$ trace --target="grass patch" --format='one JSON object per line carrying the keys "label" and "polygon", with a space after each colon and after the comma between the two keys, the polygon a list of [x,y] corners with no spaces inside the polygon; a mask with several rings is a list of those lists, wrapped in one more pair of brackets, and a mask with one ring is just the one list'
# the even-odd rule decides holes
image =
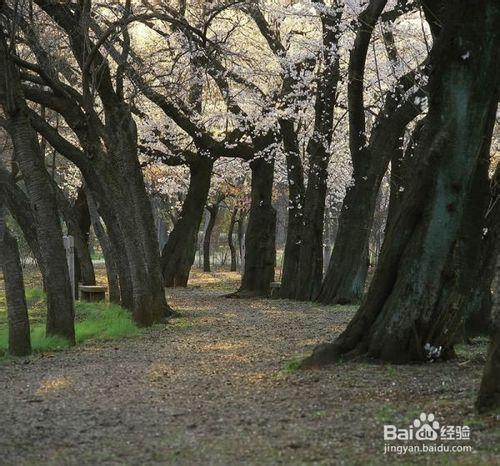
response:
{"label": "grass patch", "polygon": [[129,312],[115,304],[78,302],[75,307],[76,317],[75,331],[77,344],[89,339],[112,339],[135,335],[139,334],[140,330],[136,326],[132,320]]}
{"label": "grass patch", "polygon": [[[140,331],[133,321],[129,312],[118,305],[103,303],[76,302],[75,307],[75,327],[76,343],[80,344],[87,340],[106,340],[137,335]],[[30,308],[31,344],[33,352],[40,352],[59,351],[69,347],[68,341],[60,336],[45,336],[45,295],[41,289],[35,288],[26,290],[27,301]],[[8,344],[8,333],[6,313],[3,308],[0,317],[0,357],[7,354]],[[39,311],[42,306],[44,310],[43,314]]]}
{"label": "grass patch", "polygon": [[294,357],[293,359],[286,364],[284,369],[283,370],[284,373],[291,374],[296,372],[301,369],[302,365],[303,357]]}

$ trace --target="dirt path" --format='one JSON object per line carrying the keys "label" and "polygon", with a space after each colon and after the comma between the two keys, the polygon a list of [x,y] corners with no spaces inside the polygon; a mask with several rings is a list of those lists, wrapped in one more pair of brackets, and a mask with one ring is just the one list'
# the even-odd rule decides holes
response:
{"label": "dirt path", "polygon": [[474,454],[457,455],[451,464],[493,464],[499,460],[499,434],[492,418],[474,416],[471,408],[482,366],[470,360],[437,365],[392,367],[366,364],[342,364],[323,371],[288,372],[283,369],[293,357],[310,350],[314,344],[341,330],[354,311],[279,301],[228,300],[217,290],[188,289],[171,292],[170,301],[184,316],[165,328],[157,328],[143,336],[106,343],[88,344],[69,351],[33,358],[29,363],[5,362],[0,364],[0,464],[13,465],[59,464],[64,465],[128,464],[135,465],[166,464],[372,464],[402,461],[424,463],[431,458],[433,464],[450,464],[447,455],[405,457],[383,456],[382,424],[389,423],[405,426],[421,411],[432,412],[448,424],[472,423]]}

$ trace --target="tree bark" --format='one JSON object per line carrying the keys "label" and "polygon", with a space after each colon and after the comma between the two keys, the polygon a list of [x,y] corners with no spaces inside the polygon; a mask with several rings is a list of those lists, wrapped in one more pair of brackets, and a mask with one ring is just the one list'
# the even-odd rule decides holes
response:
{"label": "tree bark", "polygon": [[213,165],[213,161],[209,158],[200,156],[197,160],[190,163],[190,180],[188,192],[184,201],[181,213],[162,252],[162,268],[165,286],[170,287],[186,287],[188,282],[189,274],[195,258],[198,233],[209,191]]}
{"label": "tree bark", "polygon": [[[88,209],[92,227],[101,246],[105,262],[107,276],[109,295],[109,300],[111,303],[120,304],[125,308],[131,309],[131,285],[126,283],[125,287],[130,289],[129,303],[126,297],[123,300],[121,296],[120,277],[119,268],[117,262],[117,255],[113,249],[110,239],[102,223],[94,201],[93,196],[88,193],[85,196],[88,205]],[[123,279],[129,281],[128,271],[128,267],[125,267],[127,278]]]}
{"label": "tree bark", "polygon": [[236,249],[234,243],[234,238],[233,238],[237,215],[238,215],[238,208],[234,208],[231,214],[230,222],[229,226],[228,235],[228,244],[230,251],[231,262],[230,263],[230,271],[237,271],[237,264]]}
{"label": "tree bark", "polygon": [[80,282],[85,285],[96,285],[95,273],[88,245],[88,230],[86,234],[81,227],[85,227],[80,220],[78,211],[71,204],[62,190],[54,181],[52,184],[56,197],[57,202],[67,227],[68,235],[72,236],[74,240],[74,245],[76,253],[75,258],[75,296],[78,296]]}
{"label": "tree bark", "polygon": [[274,272],[276,260],[275,240],[276,220],[276,212],[272,205],[272,194],[274,171],[274,160],[268,161],[260,157],[253,160],[250,164],[252,173],[251,204],[245,240],[245,261],[242,282],[239,290],[233,295],[236,297],[269,296],[271,283],[274,279]]}
{"label": "tree bark", "polygon": [[387,231],[379,263],[365,301],[347,328],[334,343],[319,346],[304,363],[305,367],[335,362],[341,355],[352,356],[361,354],[391,362],[400,363],[453,356],[453,341],[457,329],[450,325],[456,319],[457,309],[441,306],[442,292],[447,281],[453,278],[453,273],[448,268],[461,226],[468,193],[484,144],[491,139],[491,121],[494,117],[498,94],[500,4],[483,0],[470,9],[464,0],[455,0],[446,3],[441,33],[431,53],[431,72],[429,82],[429,111],[421,143],[416,151],[419,164],[397,217]]}
{"label": "tree bark", "polygon": [[209,214],[209,221],[206,230],[204,234],[203,249],[204,260],[203,264],[203,268],[204,272],[211,272],[210,261],[210,249],[211,237],[218,213],[219,208],[218,203],[210,206],[205,206]]}
{"label": "tree bark", "polygon": [[38,241],[46,275],[45,284],[50,291],[47,295],[47,334],[61,336],[67,339],[71,345],[75,343],[73,298],[62,237],[62,231],[58,216],[57,207],[49,176],[45,169],[44,160],[39,148],[37,136],[31,126],[27,113],[27,107],[22,92],[17,69],[12,64],[9,57],[10,53],[4,36],[0,30],[0,77],[0,92],[6,99],[2,102],[8,121],[8,130],[13,142],[15,158],[23,175],[35,220]]}
{"label": "tree bark", "polygon": [[22,267],[21,266],[18,247],[16,239],[10,233],[5,223],[5,210],[0,201],[0,264],[4,277],[7,307],[8,327],[8,350],[10,355],[17,356],[25,356],[31,354],[30,328],[26,301]]}
{"label": "tree bark", "polygon": [[399,150],[406,126],[420,113],[420,109],[413,102],[414,98],[423,92],[419,89],[404,100],[404,90],[411,88],[414,77],[414,71],[401,78],[396,92],[387,93],[385,105],[378,116],[368,143],[364,148],[361,156],[357,155],[353,157],[354,172],[352,185],[348,188],[342,206],[337,233],[330,263],[318,296],[317,300],[325,304],[344,304],[360,302],[363,295],[369,263],[369,241],[379,189],[390,160]]}
{"label": "tree bark", "polygon": [[90,233],[91,221],[84,188],[82,185],[78,190],[76,199],[72,207],[72,211],[75,222],[76,230],[80,232],[78,244],[75,240],[75,246],[77,253],[76,282],[81,282],[85,285],[95,285],[96,281],[94,268],[91,257],[89,244],[90,238]]}
{"label": "tree bark", "polygon": [[500,255],[496,256],[496,275],[494,287],[495,291],[494,303],[492,316],[493,322],[491,341],[489,346],[487,359],[476,403],[476,408],[482,412],[488,411],[497,412],[500,410],[500,377],[498,376],[500,373]]}

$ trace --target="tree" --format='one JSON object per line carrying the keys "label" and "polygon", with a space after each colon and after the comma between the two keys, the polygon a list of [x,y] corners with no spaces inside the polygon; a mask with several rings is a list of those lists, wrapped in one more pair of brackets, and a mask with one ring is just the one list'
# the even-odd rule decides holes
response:
{"label": "tree", "polygon": [[481,382],[479,393],[476,402],[476,407],[481,411],[498,411],[500,408],[500,380],[498,376],[500,372],[500,260],[500,256],[497,256],[496,275],[496,281],[494,285],[495,293],[493,310],[492,308],[493,324],[491,342],[489,348],[486,364]]}
{"label": "tree", "polygon": [[[353,48],[350,52],[348,86],[349,132],[349,145],[353,168],[352,183],[347,189],[339,219],[339,225],[328,269],[317,298],[321,302],[327,304],[346,304],[360,301],[363,295],[369,262],[369,241],[379,189],[390,160],[397,156],[408,124],[421,112],[420,106],[415,104],[416,99],[426,96],[417,79],[422,70],[412,70],[399,77],[391,88],[383,96],[383,105],[376,117],[369,138],[365,113],[364,80],[368,49],[374,28],[387,1],[372,0],[359,16],[356,36]],[[395,11],[395,15],[401,15],[407,11],[407,2],[403,2],[403,6]],[[425,63],[419,68],[424,68]]]}
{"label": "tree", "polygon": [[14,356],[25,356],[31,353],[30,329],[25,294],[23,275],[19,257],[19,253],[16,239],[12,235],[9,231],[5,222],[5,209],[2,204],[2,200],[0,195],[0,263],[5,282],[9,336],[9,341],[8,345],[9,353]]}
{"label": "tree", "polygon": [[73,301],[65,253],[62,238],[62,232],[58,217],[56,202],[49,176],[45,168],[37,137],[30,123],[28,109],[22,89],[17,67],[13,64],[9,47],[6,38],[4,21],[0,30],[0,99],[6,118],[5,125],[13,142],[15,159],[23,176],[35,221],[38,243],[45,273],[45,285],[51,290],[48,294],[47,334],[63,336],[72,344],[75,342]]}
{"label": "tree", "polygon": [[453,307],[441,306],[442,292],[447,281],[454,278],[453,270],[448,267],[463,218],[466,201],[474,173],[485,145],[489,145],[498,96],[499,34],[500,6],[494,2],[480,1],[472,12],[464,0],[446,2],[441,11],[433,11],[443,28],[431,53],[429,87],[429,114],[416,152],[419,163],[396,218],[387,231],[379,263],[365,301],[346,329],[335,342],[317,347],[311,356],[303,362],[307,366],[330,363],[343,355],[353,356],[362,354],[392,362],[421,361],[429,357],[453,357],[453,341],[461,316]]}
{"label": "tree", "polygon": [[[73,144],[34,112],[30,114],[32,124],[57,151],[76,164],[79,168],[105,222],[110,240],[115,243],[114,250],[124,252],[123,258],[116,259],[119,265],[120,283],[124,288],[121,294],[125,306],[132,309],[134,318],[139,325],[148,325],[162,320],[171,312],[166,303],[161,274],[159,248],[155,232],[151,205],[147,196],[138,157],[136,127],[123,88],[123,74],[120,70],[113,77],[106,57],[101,54],[100,47],[107,37],[103,37],[94,44],[89,37],[90,2],[70,10],[59,4],[36,2],[52,20],[51,26],[59,38],[61,34],[69,40],[72,57],[80,74],[73,74],[72,79],[78,78],[81,91],[66,84],[58,76],[65,77],[64,62],[51,60],[32,24],[21,20],[21,27],[40,66],[20,61],[23,66],[39,76],[26,76],[27,82],[43,82],[50,90],[34,86],[24,86],[30,99],[60,114],[76,136],[83,150]],[[95,110],[101,105],[103,118]],[[123,53],[128,53],[125,45]]]}

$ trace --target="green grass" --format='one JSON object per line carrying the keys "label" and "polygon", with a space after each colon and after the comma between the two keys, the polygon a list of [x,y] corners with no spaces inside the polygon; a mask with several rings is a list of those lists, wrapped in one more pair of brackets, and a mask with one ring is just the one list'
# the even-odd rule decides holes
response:
{"label": "green grass", "polygon": [[[137,335],[140,331],[133,322],[129,312],[117,305],[104,303],[77,302],[75,306],[75,327],[76,343],[80,344],[88,340],[106,340]],[[58,351],[69,347],[68,341],[62,337],[45,335],[45,295],[41,289],[26,289],[26,295],[29,308],[32,348],[34,352],[41,352]],[[0,357],[7,353],[8,345],[8,330],[5,309],[0,309]]]}
{"label": "green grass", "polygon": [[284,372],[288,374],[292,374],[301,369],[302,365],[302,360],[303,362],[304,357],[299,357],[297,356],[287,363],[283,371]]}

